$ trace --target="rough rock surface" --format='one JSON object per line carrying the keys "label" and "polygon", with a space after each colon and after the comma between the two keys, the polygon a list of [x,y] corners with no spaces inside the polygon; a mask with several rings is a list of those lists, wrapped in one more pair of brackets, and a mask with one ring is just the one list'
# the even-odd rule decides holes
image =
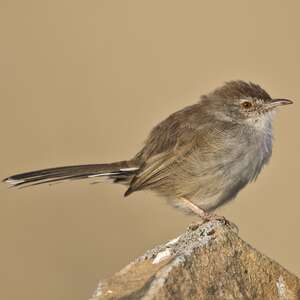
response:
{"label": "rough rock surface", "polygon": [[141,299],[145,300],[210,299],[300,299],[300,280],[277,263],[260,253],[245,242],[228,226],[218,221],[212,221],[200,226],[191,226],[179,237],[165,244],[150,250],[110,278],[100,282],[91,300],[110,299],[130,300]]}

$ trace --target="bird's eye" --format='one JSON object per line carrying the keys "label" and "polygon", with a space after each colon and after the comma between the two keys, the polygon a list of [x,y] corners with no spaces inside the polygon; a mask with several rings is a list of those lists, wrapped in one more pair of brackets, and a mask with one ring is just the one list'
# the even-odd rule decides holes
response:
{"label": "bird's eye", "polygon": [[248,101],[243,101],[245,102],[241,102],[243,103],[241,104],[244,109],[248,109],[252,107],[253,103],[252,105],[252,102]]}

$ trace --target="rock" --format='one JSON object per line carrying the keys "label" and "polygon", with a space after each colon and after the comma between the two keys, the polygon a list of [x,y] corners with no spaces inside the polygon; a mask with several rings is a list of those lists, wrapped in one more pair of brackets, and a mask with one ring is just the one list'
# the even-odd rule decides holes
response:
{"label": "rock", "polygon": [[150,250],[110,278],[100,282],[91,300],[110,300],[114,299],[131,300],[141,299],[145,300],[214,299],[300,299],[300,280],[277,263],[265,256],[243,241],[231,227],[219,221],[212,221],[200,226],[191,226],[179,237],[165,244]]}

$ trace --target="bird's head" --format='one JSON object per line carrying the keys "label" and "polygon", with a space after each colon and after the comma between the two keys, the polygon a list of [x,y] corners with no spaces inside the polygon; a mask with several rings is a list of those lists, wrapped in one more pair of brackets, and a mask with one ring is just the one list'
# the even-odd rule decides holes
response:
{"label": "bird's head", "polygon": [[270,119],[276,109],[280,106],[294,103],[290,100],[286,99],[274,99],[262,88],[258,85],[253,83],[249,83],[242,81],[231,81],[224,84],[222,87],[218,88],[211,93],[203,97],[202,101],[210,112],[214,114],[219,119],[231,121],[237,123],[247,123],[259,126],[265,121]]}

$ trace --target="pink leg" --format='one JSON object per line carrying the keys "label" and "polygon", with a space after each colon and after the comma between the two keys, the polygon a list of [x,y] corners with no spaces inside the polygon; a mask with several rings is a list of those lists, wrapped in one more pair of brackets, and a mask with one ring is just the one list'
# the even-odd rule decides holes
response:
{"label": "pink leg", "polygon": [[186,206],[203,220],[203,223],[213,220],[217,220],[222,221],[225,225],[229,225],[235,229],[238,233],[238,226],[233,223],[227,220],[225,217],[216,215],[217,214],[209,213],[207,212],[202,209],[196,205],[191,201],[185,198],[181,197],[180,199],[184,202]]}
{"label": "pink leg", "polygon": [[207,220],[208,220],[207,218],[209,214],[209,213],[206,212],[196,205],[191,201],[185,198],[181,197],[180,199],[184,202],[185,206],[186,206],[193,212],[197,215],[201,217],[202,219]]}

